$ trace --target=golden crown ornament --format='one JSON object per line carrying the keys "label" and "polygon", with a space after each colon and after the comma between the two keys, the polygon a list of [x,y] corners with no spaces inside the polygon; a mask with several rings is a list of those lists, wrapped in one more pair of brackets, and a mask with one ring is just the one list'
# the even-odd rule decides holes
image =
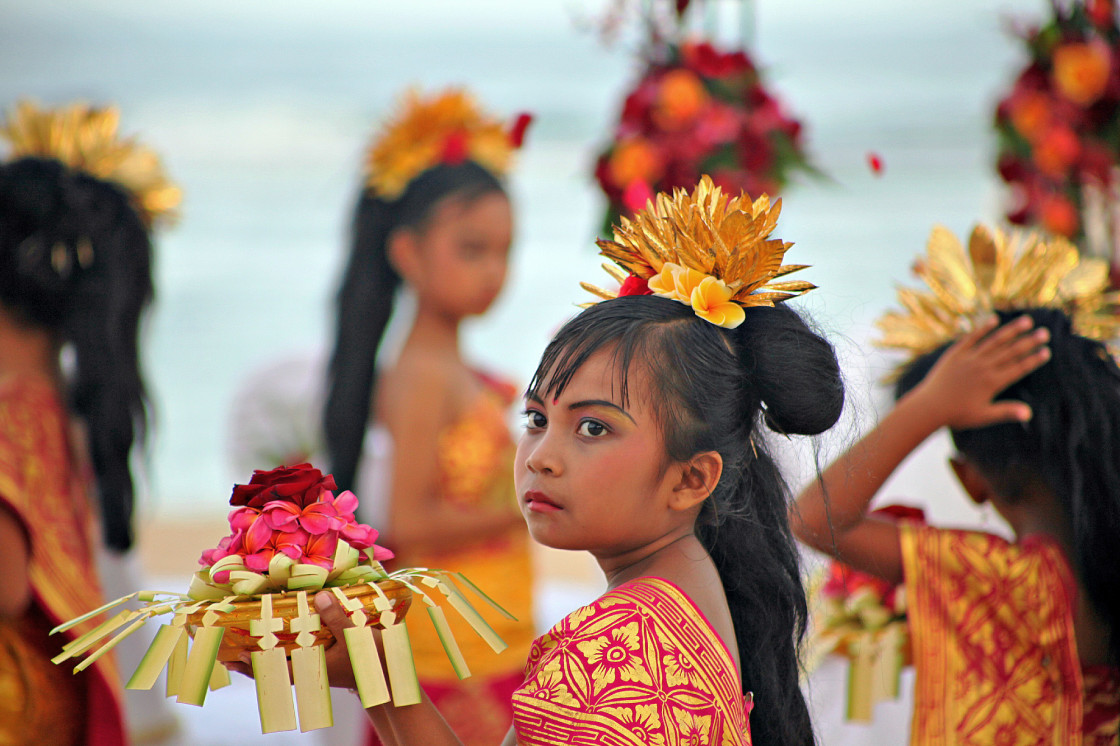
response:
{"label": "golden crown ornament", "polygon": [[119,110],[114,106],[99,108],[80,103],[54,108],[42,108],[29,101],[21,101],[0,126],[0,137],[9,141],[9,161],[24,157],[36,157],[53,159],[74,170],[81,171],[99,179],[117,184],[130,194],[138,211],[148,226],[173,220],[182,198],[181,190],[168,179],[158,156],[154,151],[135,142],[133,138],[122,139],[118,136]]}
{"label": "golden crown ornament", "polygon": [[940,347],[972,329],[975,323],[994,312],[1043,308],[1059,309],[1069,316],[1076,334],[1107,343],[1115,341],[1120,332],[1120,292],[1111,291],[1107,262],[1080,256],[1076,246],[1061,237],[1044,238],[1035,233],[1007,232],[977,224],[971,234],[967,248],[945,226],[934,226],[929,239],[926,254],[915,262],[913,272],[925,283],[926,289],[898,288],[897,297],[902,309],[889,311],[875,323],[883,335],[875,343],[880,347],[904,351],[911,360]]}
{"label": "golden crown ornament", "polygon": [[480,110],[472,97],[464,90],[452,88],[426,98],[414,89],[406,92],[398,113],[386,123],[366,154],[366,185],[380,198],[391,201],[401,196],[413,179],[434,166],[444,163],[455,164],[468,160],[475,162],[497,176],[504,176],[512,165],[513,152],[521,147],[526,129],[533,118],[528,114],[519,114],[510,128]]}
{"label": "golden crown ornament", "polygon": [[735,328],[745,320],[744,308],[775,305],[816,288],[811,282],[778,279],[809,266],[781,264],[792,243],[770,237],[780,213],[781,199],[772,202],[765,193],[754,201],[745,192],[731,198],[705,174],[692,192],[677,188],[671,196],[661,192],[631,219],[623,217],[614,229],[614,241],[597,240],[601,253],[619,266],[602,265],[622,286],[614,293],[584,282],[582,288],[605,300],[631,294],[652,294],[690,305],[699,317],[724,328]]}

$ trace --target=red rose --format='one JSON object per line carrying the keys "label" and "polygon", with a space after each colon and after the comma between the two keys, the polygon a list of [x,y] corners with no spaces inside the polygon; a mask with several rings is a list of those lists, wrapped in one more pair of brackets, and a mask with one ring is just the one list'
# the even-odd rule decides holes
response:
{"label": "red rose", "polygon": [[332,475],[323,475],[320,470],[306,463],[294,466],[277,468],[270,471],[256,470],[247,485],[235,484],[229,503],[234,506],[246,506],[259,509],[269,502],[279,500],[293,503],[303,508],[317,501],[325,490],[335,490],[337,486]]}

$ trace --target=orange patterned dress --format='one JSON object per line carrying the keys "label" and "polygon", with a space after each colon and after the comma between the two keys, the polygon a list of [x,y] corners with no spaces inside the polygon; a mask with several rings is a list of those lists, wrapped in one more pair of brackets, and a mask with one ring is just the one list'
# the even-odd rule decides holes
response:
{"label": "orange patterned dress", "polygon": [[[534,638],[532,576],[529,536],[523,523],[505,533],[475,544],[443,552],[410,552],[399,547],[395,565],[439,568],[461,572],[481,589],[495,597],[517,620],[506,620],[482,608],[478,609],[509,647],[498,656],[457,614],[447,609],[447,617],[473,675],[461,681],[457,678],[426,614],[410,614],[406,619],[419,678],[428,696],[466,745],[492,746],[500,742],[508,730],[512,715],[510,697],[523,678],[522,667]],[[481,505],[507,506],[512,511],[518,510],[513,482],[514,445],[505,416],[517,392],[514,386],[483,377],[485,391],[460,419],[442,431],[437,449],[441,499],[468,510]]]}
{"label": "orange patterned dress", "polygon": [[901,539],[916,683],[911,742],[921,746],[1017,746],[1022,745],[1115,746],[1120,718],[1119,678],[1115,669],[1079,665],[1072,615],[1077,588],[1061,549],[1052,541],[1034,537],[1016,545],[988,533],[903,525]]}
{"label": "orange patterned dress", "polygon": [[55,390],[47,385],[27,380],[12,379],[0,384],[0,504],[22,524],[30,544],[29,576],[33,597],[30,608],[21,618],[0,618],[0,746],[31,744],[112,746],[125,743],[118,676],[110,654],[103,657],[89,670],[75,676],[67,667],[50,663],[65,643],[97,624],[93,621],[52,638],[46,634],[54,626],[98,607],[104,602],[94,568],[88,496],[89,480],[74,464],[79,460],[72,455],[69,417]]}
{"label": "orange patterned dress", "polygon": [[726,646],[697,607],[679,588],[664,579],[648,577],[629,582],[605,594],[593,603],[574,612],[533,643],[527,663],[525,681],[513,695],[514,728],[519,746],[552,746],[558,744],[596,744],[600,746],[750,746],[749,709],[741,691],[739,674]]}

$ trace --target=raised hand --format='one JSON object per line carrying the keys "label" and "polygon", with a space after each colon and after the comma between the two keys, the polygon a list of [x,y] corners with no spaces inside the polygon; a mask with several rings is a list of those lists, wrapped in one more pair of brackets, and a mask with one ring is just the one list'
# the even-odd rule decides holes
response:
{"label": "raised hand", "polygon": [[944,425],[956,429],[972,429],[1005,422],[1026,422],[1032,417],[1030,407],[1022,401],[993,401],[997,394],[1049,361],[1049,333],[1045,328],[1033,329],[1033,320],[1026,315],[997,328],[998,318],[992,316],[947,349],[920,385],[910,393],[933,409]]}

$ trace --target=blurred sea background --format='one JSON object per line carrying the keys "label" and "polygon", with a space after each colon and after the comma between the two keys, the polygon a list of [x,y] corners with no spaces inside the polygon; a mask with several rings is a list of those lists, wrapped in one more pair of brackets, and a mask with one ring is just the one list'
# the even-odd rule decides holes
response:
{"label": "blurred sea background", "polygon": [[[324,0],[314,3],[208,0],[180,3],[138,0],[0,0],[0,101],[7,109],[23,96],[54,105],[76,99],[121,105],[123,130],[155,148],[186,195],[179,224],[157,236],[158,297],[145,342],[146,365],[157,416],[143,515],[147,524],[224,518],[231,484],[249,475],[233,473],[226,458],[227,419],[236,386],[255,367],[283,355],[327,346],[334,289],[368,138],[406,86],[468,85],[491,111],[511,117],[523,109],[537,116],[510,182],[517,216],[513,272],[498,306],[466,330],[467,349],[480,364],[526,382],[549,336],[585,299],[579,280],[604,281],[593,242],[605,208],[591,174],[595,153],[612,131],[626,90],[639,73],[631,43],[606,47],[592,28],[607,0],[453,1]],[[976,220],[998,220],[1008,194],[996,181],[992,121],[995,100],[1023,60],[1008,19],[1031,20],[1045,11],[1045,0],[863,0],[755,1],[752,54],[789,110],[803,120],[808,149],[825,178],[800,177],[786,189],[778,235],[796,243],[788,259],[814,266],[801,274],[821,287],[796,303],[838,342],[848,373],[853,406],[847,423],[817,449],[799,450],[801,477],[812,473],[812,458],[850,442],[883,402],[874,384],[889,362],[869,346],[872,322],[889,304],[935,222],[965,235]],[[934,516],[970,520],[961,498],[934,502],[948,484],[939,444],[936,457],[913,473],[903,492],[928,494]],[[870,152],[880,155],[885,169],[876,176],[867,163]]]}

